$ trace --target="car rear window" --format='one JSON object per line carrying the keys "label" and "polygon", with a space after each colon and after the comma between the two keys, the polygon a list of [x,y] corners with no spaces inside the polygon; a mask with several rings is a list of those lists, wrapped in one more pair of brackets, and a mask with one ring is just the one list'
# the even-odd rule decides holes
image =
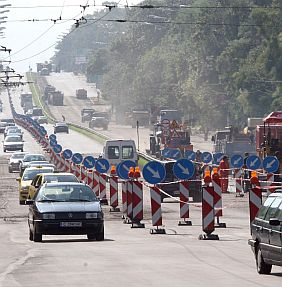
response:
{"label": "car rear window", "polygon": [[108,149],[108,158],[111,159],[119,159],[119,153],[120,155],[119,148],[118,146],[109,146]]}
{"label": "car rear window", "polygon": [[267,198],[263,205],[260,209],[258,213],[257,217],[261,219],[264,219],[266,214],[268,210],[270,205],[271,205],[275,198],[274,197],[271,197]]}
{"label": "car rear window", "polygon": [[134,156],[133,147],[131,146],[123,146],[122,149],[122,158],[125,159],[132,159]]}
{"label": "car rear window", "polygon": [[270,218],[274,218],[277,212],[278,208],[282,201],[282,198],[278,198],[278,196],[271,204],[271,205],[266,214],[265,219],[267,222]]}

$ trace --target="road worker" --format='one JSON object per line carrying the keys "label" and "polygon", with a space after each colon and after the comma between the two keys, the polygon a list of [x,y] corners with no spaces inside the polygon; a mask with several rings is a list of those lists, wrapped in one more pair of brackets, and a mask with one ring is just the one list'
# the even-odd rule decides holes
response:
{"label": "road worker", "polygon": [[219,168],[218,173],[219,171],[221,187],[223,193],[226,192],[224,193],[228,192],[228,185],[229,167],[229,163],[228,156],[224,155],[221,161],[220,160]]}

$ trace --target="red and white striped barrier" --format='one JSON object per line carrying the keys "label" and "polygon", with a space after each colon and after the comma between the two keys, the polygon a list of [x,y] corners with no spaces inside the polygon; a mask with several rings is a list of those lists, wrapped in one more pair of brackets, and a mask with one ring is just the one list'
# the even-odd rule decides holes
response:
{"label": "red and white striped barrier", "polygon": [[100,179],[99,172],[95,170],[93,172],[93,183],[92,187],[93,191],[96,195],[98,198],[100,195],[100,188],[99,188],[100,186],[99,181]]}
{"label": "red and white striped barrier", "polygon": [[101,203],[106,204],[107,206],[108,202],[106,192],[106,183],[107,175],[102,173],[100,174],[99,175],[99,183],[100,197]]}
{"label": "red and white striped barrier", "polygon": [[157,228],[152,228],[150,231],[151,234],[165,234],[165,230],[164,228],[160,228],[162,225],[162,221],[161,198],[161,191],[158,187],[154,186],[152,187],[150,187],[151,205],[152,219],[152,226]]}
{"label": "red and white striped barrier", "polygon": [[110,206],[112,207],[110,211],[113,212],[118,212],[121,210],[118,207],[118,177],[114,175],[113,175],[109,177],[110,191]]}
{"label": "red and white striped barrier", "polygon": [[122,184],[122,208],[123,218],[124,220],[127,214],[127,181],[123,181]]}
{"label": "red and white striped barrier", "polygon": [[132,217],[132,181],[127,181],[127,197],[126,195],[127,201],[127,217],[125,221],[125,223],[131,223]]}
{"label": "red and white striped barrier", "polygon": [[219,240],[218,235],[212,234],[215,229],[214,220],[214,187],[210,186],[204,186],[202,190],[202,230],[206,233],[199,236],[200,241],[201,240]]}
{"label": "red and white striped barrier", "polygon": [[180,226],[183,225],[192,225],[192,223],[189,219],[189,182],[187,181],[182,181],[179,183],[180,199],[180,218],[184,220],[183,221],[179,221],[178,225]]}
{"label": "red and white striped barrier", "polygon": [[224,223],[220,223],[218,218],[223,216],[222,207],[222,190],[221,188],[219,175],[216,173],[212,175],[212,185],[214,188],[214,194],[213,192],[214,200],[214,214],[217,219],[217,223],[216,227],[221,227],[225,228],[226,226],[226,224]]}
{"label": "red and white striped barrier", "polygon": [[80,169],[81,177],[81,181],[87,183],[87,169],[83,166],[81,166]]}
{"label": "red and white striped barrier", "polygon": [[254,187],[250,189],[249,194],[249,203],[250,221],[250,225],[251,225],[257,214],[259,210],[262,205],[262,192],[260,187]]}
{"label": "red and white striped barrier", "polygon": [[235,169],[234,171],[235,183],[236,193],[236,197],[242,197],[244,195],[243,188],[242,174],[242,170],[240,169]]}
{"label": "red and white striped barrier", "polygon": [[141,224],[141,220],[143,220],[143,187],[142,182],[136,181],[132,181],[132,228],[144,228],[145,226],[142,222]]}
{"label": "red and white striped barrier", "polygon": [[87,181],[86,181],[88,185],[92,188],[93,188],[93,170],[87,170]]}
{"label": "red and white striped barrier", "polygon": [[74,171],[74,173],[76,177],[77,177],[80,182],[81,180],[81,174],[80,165],[75,164],[73,165]]}

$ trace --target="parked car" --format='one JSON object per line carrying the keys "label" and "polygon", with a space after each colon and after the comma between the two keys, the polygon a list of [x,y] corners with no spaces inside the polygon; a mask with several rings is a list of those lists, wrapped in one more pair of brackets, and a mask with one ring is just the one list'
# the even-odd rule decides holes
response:
{"label": "parked car", "polygon": [[24,144],[21,136],[17,135],[12,135],[10,136],[6,136],[3,142],[3,150],[4,152],[9,151],[15,151],[20,150],[22,153],[24,148],[23,149]]}
{"label": "parked car", "polygon": [[104,223],[103,214],[100,202],[91,188],[85,184],[79,183],[45,183],[35,194],[34,199],[26,200],[26,204],[30,205],[29,208],[28,222],[29,228],[29,239],[38,242],[42,242],[42,235],[61,235],[66,234],[78,235],[86,234],[88,239],[100,241],[104,240]]}
{"label": "parked car", "polygon": [[9,169],[9,173],[11,173],[15,171],[19,171],[20,169],[20,160],[22,160],[27,153],[28,155],[28,152],[14,152],[11,156],[9,160],[8,169]]}
{"label": "parked car", "polygon": [[54,126],[54,134],[58,133],[63,132],[69,133],[69,128],[67,124],[63,122],[58,122],[60,123],[56,123]]}
{"label": "parked car", "polygon": [[73,174],[71,173],[65,173],[59,172],[57,173],[52,173],[38,174],[33,180],[29,188],[28,197],[28,199],[33,199],[34,196],[36,192],[43,184],[47,182],[48,183],[67,182],[79,182],[78,178]]}
{"label": "parked car", "polygon": [[256,217],[251,225],[251,230],[252,238],[248,242],[252,249],[255,255],[257,270],[259,274],[269,274],[271,271],[273,265],[277,265],[282,266],[282,190],[277,189],[275,193],[270,194],[259,211]]}
{"label": "parked car", "polygon": [[23,173],[23,172],[28,165],[31,161],[46,161],[44,162],[48,161],[46,157],[44,155],[40,154],[33,154],[32,153],[25,155],[25,156],[20,162],[20,175],[24,174]]}
{"label": "parked car", "polygon": [[33,179],[37,174],[42,173],[50,173],[54,172],[54,169],[50,167],[30,167],[25,169],[22,176],[17,178],[16,180],[19,182],[19,201],[20,205],[21,205],[25,204],[25,200],[27,199],[29,187]]}

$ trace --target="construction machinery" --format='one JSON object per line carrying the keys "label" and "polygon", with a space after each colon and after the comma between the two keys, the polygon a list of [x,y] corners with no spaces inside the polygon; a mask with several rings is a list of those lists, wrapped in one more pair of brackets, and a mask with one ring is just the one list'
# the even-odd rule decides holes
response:
{"label": "construction machinery", "polygon": [[263,125],[258,125],[256,129],[256,149],[257,153],[262,159],[270,155],[276,155],[281,161],[282,149],[282,111],[274,111],[267,116],[263,120]]}

